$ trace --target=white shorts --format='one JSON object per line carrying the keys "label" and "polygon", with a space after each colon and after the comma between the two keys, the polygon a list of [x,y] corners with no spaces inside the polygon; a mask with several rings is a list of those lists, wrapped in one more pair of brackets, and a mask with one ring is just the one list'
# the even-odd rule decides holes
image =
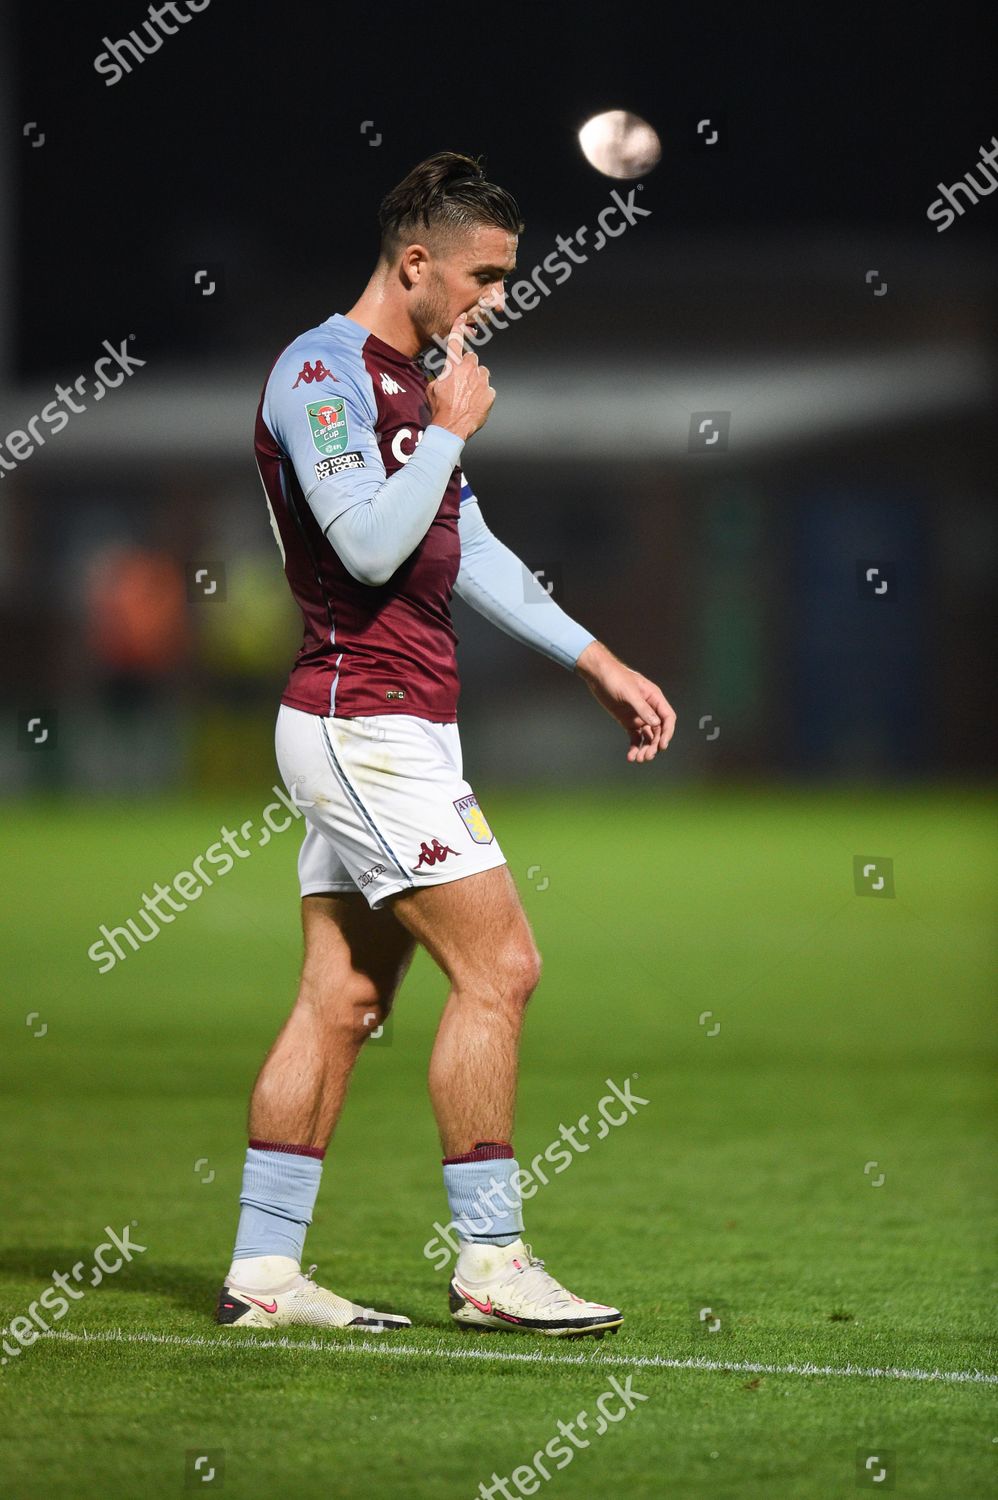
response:
{"label": "white shorts", "polygon": [[444,883],[507,863],[463,772],[462,754],[457,723],[436,723],[409,714],[383,714],[360,718],[322,717],[281,704],[276,725],[276,757],[287,789],[303,812],[308,826],[297,863],[302,895],[362,891],[372,909],[380,909],[386,897],[405,889]]}

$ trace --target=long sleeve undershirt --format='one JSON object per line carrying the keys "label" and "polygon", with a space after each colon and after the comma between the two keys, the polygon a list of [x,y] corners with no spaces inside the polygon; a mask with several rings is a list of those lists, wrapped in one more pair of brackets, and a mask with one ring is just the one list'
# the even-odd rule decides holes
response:
{"label": "long sleeve undershirt", "polygon": [[[421,541],[439,508],[440,501],[463,445],[462,440],[441,427],[430,426],[410,461],[363,500],[352,504],[324,526],[325,534],[350,573],[362,583],[377,586],[387,581]],[[460,506],[461,563],[454,591],[482,616],[514,638],[570,669],[595,636],[565,613],[511,549],[498,540],[485,523],[477,499],[470,499]],[[314,494],[310,499],[321,525],[324,517]]]}

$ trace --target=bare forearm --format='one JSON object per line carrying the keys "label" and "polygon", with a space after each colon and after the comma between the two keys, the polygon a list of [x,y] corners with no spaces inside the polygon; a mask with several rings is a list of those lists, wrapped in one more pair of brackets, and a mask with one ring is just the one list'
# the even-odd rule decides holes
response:
{"label": "bare forearm", "polygon": [[588,681],[601,680],[607,667],[614,665],[619,667],[624,665],[600,640],[593,640],[582,651],[575,664],[574,671]]}

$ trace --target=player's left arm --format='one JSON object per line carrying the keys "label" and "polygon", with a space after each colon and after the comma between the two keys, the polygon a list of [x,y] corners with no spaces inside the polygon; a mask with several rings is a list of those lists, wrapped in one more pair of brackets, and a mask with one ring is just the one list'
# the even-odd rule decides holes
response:
{"label": "player's left arm", "polygon": [[478,612],[508,634],[571,670],[583,651],[596,637],[571,618],[554,600],[511,549],[498,540],[485,523],[477,500],[462,476],[462,498],[459,515],[461,562],[454,591]]}
{"label": "player's left arm", "polygon": [[675,714],[659,688],[616,658],[594,635],[567,615],[517,556],[488,529],[475,496],[463,476],[459,523],[462,557],[454,591],[482,615],[510,635],[582,676],[596,699],[628,732],[631,743],[626,758],[636,764],[649,760],[669,744],[675,725]]}

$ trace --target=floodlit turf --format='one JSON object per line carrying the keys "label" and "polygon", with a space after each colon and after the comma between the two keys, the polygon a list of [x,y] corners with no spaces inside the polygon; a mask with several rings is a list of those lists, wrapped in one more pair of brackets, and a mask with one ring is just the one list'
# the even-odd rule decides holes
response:
{"label": "floodlit turf", "polygon": [[[256,849],[150,943],[102,977],[86,954],[100,923],[118,924],[229,826],[258,817],[265,798],[205,804],[13,808],[5,813],[7,965],[2,1127],[5,1203],[0,1299],[4,1322],[25,1312],[56,1272],[91,1263],[108,1225],[146,1247],[0,1370],[3,1436],[0,1493],[15,1497],[162,1496],[184,1491],[186,1462],[206,1458],[191,1486],[237,1497],[460,1497],[541,1457],[552,1478],[521,1468],[504,1492],[575,1496],[831,1497],[863,1487],[919,1496],[984,1495],[998,1450],[993,1382],[914,1378],[916,1372],[992,1372],[993,1133],[989,1105],[995,802],[982,793],[673,791],[653,767],[629,797],[483,794],[534,925],[546,967],[527,1022],[516,1144],[522,1165],[599,1104],[609,1078],[649,1102],[574,1157],[527,1205],[528,1239],[568,1286],[626,1309],[618,1337],[574,1342],[459,1334],[446,1315],[446,1278],[421,1253],[446,1209],[423,1073],[445,982],[422,955],[406,981],[388,1040],[367,1047],[332,1151],[306,1253],[327,1283],[361,1301],[408,1311],[416,1326],[401,1338],[291,1331],[287,1347],[265,1334],[221,1337],[210,1316],[234,1229],[247,1090],[293,993],[299,954],[293,830]],[[858,897],[853,890],[854,855],[894,859],[895,898]],[[596,1437],[596,1403],[613,1377],[648,1399]],[[541,1451],[585,1410],[590,1446]]]}

